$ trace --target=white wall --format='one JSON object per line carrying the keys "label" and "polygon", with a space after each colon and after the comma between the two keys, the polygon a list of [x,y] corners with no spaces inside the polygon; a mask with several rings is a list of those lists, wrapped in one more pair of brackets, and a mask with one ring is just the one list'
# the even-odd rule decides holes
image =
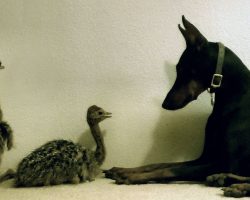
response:
{"label": "white wall", "polygon": [[250,2],[246,0],[237,1],[221,0],[200,1],[196,0],[181,1],[161,0],[90,0],[1,0],[0,5],[0,59],[7,69],[0,71],[0,102],[6,119],[14,129],[15,141],[15,150],[5,153],[2,168],[15,167],[18,161],[33,149],[50,140],[60,138],[71,139],[75,142],[82,138],[84,144],[90,148],[94,144],[85,120],[86,110],[91,104],[96,104],[113,113],[113,118],[105,121],[100,125],[105,133],[105,140],[108,154],[104,167],[121,166],[128,167],[157,162],[193,159],[200,154],[202,147],[205,122],[211,110],[209,95],[204,93],[196,102],[189,105],[183,110],[172,112],[161,109],[162,102],[175,79],[175,65],[185,46],[184,40],[178,30],[177,24],[181,22],[182,13],[201,30],[200,31],[211,41],[222,41],[239,55],[246,64],[250,67],[250,24]]}

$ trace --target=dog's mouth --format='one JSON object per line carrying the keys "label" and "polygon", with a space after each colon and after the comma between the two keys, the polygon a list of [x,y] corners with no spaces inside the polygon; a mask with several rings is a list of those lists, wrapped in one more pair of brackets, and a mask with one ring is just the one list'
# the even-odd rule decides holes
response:
{"label": "dog's mouth", "polygon": [[182,101],[177,101],[170,99],[166,98],[163,103],[162,105],[162,109],[163,108],[167,110],[176,110],[180,109],[184,107],[189,103],[192,101],[196,100],[197,98],[197,96],[194,97],[190,95]]}
{"label": "dog's mouth", "polygon": [[192,80],[189,83],[180,87],[176,88],[175,85],[173,87],[169,92],[162,105],[163,108],[169,110],[175,110],[180,109],[184,107],[189,103],[195,100],[197,100],[198,96],[205,90],[203,86],[203,85],[196,81]]}

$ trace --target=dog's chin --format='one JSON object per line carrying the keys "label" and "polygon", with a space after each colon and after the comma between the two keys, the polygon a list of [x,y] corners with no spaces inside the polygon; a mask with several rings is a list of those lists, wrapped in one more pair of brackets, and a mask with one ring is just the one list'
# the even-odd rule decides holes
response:
{"label": "dog's chin", "polygon": [[186,106],[188,103],[179,105],[172,104],[168,104],[164,105],[163,103],[162,107],[163,109],[168,110],[172,110],[172,111],[180,109]]}
{"label": "dog's chin", "polygon": [[162,104],[162,108],[166,110],[172,110],[172,111],[184,108],[186,105],[193,101],[197,99],[197,97],[193,97],[195,98],[188,98],[184,101],[180,103],[176,104],[178,103],[172,102],[168,102],[170,101],[165,102]]}

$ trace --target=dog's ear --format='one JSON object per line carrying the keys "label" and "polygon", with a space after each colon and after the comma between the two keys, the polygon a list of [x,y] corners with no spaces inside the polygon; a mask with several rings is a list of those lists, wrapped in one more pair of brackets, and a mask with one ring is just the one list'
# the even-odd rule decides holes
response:
{"label": "dog's ear", "polygon": [[187,46],[190,46],[195,48],[199,51],[206,45],[208,41],[207,40],[199,31],[196,27],[187,20],[186,19],[183,14],[182,19],[182,21],[185,29],[182,28],[180,24],[178,25],[179,29],[184,37],[186,41]]}

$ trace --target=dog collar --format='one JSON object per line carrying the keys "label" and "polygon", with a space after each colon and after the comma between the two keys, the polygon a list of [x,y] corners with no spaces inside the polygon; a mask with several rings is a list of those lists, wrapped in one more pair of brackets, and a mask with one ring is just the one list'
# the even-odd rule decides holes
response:
{"label": "dog collar", "polygon": [[214,103],[215,99],[213,94],[215,89],[220,87],[221,85],[222,80],[223,76],[222,73],[222,69],[224,61],[225,53],[225,46],[221,43],[219,41],[218,46],[219,46],[217,62],[216,66],[216,70],[214,74],[213,75],[210,87],[209,86],[208,91],[211,95],[211,104],[214,105]]}
{"label": "dog collar", "polygon": [[223,62],[224,64],[225,49],[224,45],[222,43],[218,43],[219,47],[217,62],[215,74],[213,74],[213,77],[211,83],[211,88],[219,88],[221,85],[222,79],[223,77],[222,72]]}

